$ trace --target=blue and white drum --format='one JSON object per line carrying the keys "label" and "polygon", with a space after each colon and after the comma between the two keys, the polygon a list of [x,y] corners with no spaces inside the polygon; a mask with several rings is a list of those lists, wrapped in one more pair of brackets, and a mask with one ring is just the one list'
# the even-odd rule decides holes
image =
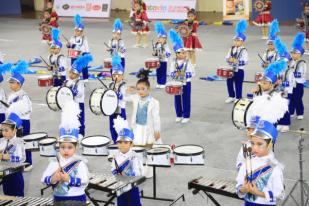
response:
{"label": "blue and white drum", "polygon": [[39,150],[39,141],[48,137],[47,133],[43,132],[39,132],[37,133],[32,133],[28,135],[22,137],[23,141],[24,139],[25,144],[25,148],[26,150],[37,151]]}
{"label": "blue and white drum", "polygon": [[147,165],[152,166],[156,166],[169,167],[171,166],[170,155],[170,149],[165,147],[156,147],[147,151]]}
{"label": "blue and white drum", "polygon": [[110,142],[110,138],[103,136],[98,135],[96,136],[88,136],[84,138],[81,140],[82,152],[83,155],[96,156],[106,156],[108,155],[107,146]]}
{"label": "blue and white drum", "polygon": [[53,137],[49,137],[44,139],[43,139],[39,141],[40,155],[41,156],[48,157],[52,157],[56,155],[56,147],[57,139]]}
{"label": "blue and white drum", "polygon": [[180,145],[175,148],[173,152],[174,158],[174,164],[177,165],[204,165],[205,160],[205,152],[203,147],[198,145]]}

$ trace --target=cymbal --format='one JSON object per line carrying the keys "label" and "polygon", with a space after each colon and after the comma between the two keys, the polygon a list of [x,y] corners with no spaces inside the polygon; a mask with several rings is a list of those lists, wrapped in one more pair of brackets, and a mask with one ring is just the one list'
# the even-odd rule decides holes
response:
{"label": "cymbal", "polygon": [[309,132],[308,131],[300,130],[290,130],[287,132],[293,133],[305,135],[309,135]]}

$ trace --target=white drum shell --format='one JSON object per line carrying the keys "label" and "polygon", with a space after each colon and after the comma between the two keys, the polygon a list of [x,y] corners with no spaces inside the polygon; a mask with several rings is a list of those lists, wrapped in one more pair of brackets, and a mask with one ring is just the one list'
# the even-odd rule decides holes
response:
{"label": "white drum shell", "polygon": [[235,103],[232,113],[232,120],[234,125],[238,128],[246,129],[246,128],[250,123],[250,122],[252,115],[252,108],[251,106],[253,101],[249,99],[244,98],[239,100]]}
{"label": "white drum shell", "polygon": [[115,113],[116,110],[118,106],[118,98],[116,92],[110,89],[100,88],[93,90],[93,92],[91,94],[89,101],[89,105],[92,112],[96,115],[100,115],[102,114],[106,116],[110,116]]}
{"label": "white drum shell", "polygon": [[[43,140],[42,139],[39,143],[40,153],[41,156],[50,157],[51,157],[55,156],[56,152],[56,148],[55,150],[56,144],[56,139],[54,138],[47,138]],[[47,141],[48,141],[50,140],[50,141],[48,144]]]}
{"label": "white drum shell", "polygon": [[[109,144],[110,140],[108,137],[102,136],[87,136],[89,137],[85,137],[82,141],[81,139],[82,153],[83,155],[96,156],[107,156],[108,154],[107,145]],[[91,141],[93,138],[93,141],[98,138],[102,138],[102,139],[96,146],[95,143],[91,144],[85,144],[86,141]]]}
{"label": "white drum shell", "polygon": [[[154,150],[157,148],[155,148],[148,151],[151,151],[149,152],[147,152],[147,164],[151,166],[153,165],[156,166],[164,166],[169,167],[171,166],[170,157],[170,150],[163,152],[161,152],[158,154],[153,153],[150,152]],[[161,155],[160,153],[162,153]]]}
{"label": "white drum shell", "polygon": [[64,106],[65,102],[69,100],[73,100],[73,94],[70,88],[66,87],[51,87],[48,91],[46,95],[46,101],[49,108],[54,111],[60,111],[63,106]]}
{"label": "white drum shell", "polygon": [[[204,165],[205,163],[205,155],[204,150],[201,146],[195,145],[183,145],[176,147],[173,154],[174,156],[174,164],[177,165]],[[177,148],[181,148],[182,147],[192,147],[192,153],[183,153],[179,152]],[[193,150],[196,146],[197,150],[197,152]]]}
{"label": "white drum shell", "polygon": [[47,137],[47,134],[45,133],[34,133],[27,135],[22,138],[23,139],[25,144],[24,145],[26,150],[39,150],[39,141]]}

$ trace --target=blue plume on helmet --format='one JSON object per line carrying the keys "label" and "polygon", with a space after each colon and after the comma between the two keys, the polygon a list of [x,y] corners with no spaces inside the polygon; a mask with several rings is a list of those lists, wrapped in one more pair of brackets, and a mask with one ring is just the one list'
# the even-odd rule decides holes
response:
{"label": "blue plume on helmet", "polygon": [[113,26],[113,32],[122,32],[122,23],[120,19],[118,18],[116,19],[115,20]]}
{"label": "blue plume on helmet", "polygon": [[246,39],[246,35],[245,37],[244,33],[246,30],[248,25],[246,20],[242,20],[238,21],[238,22],[235,29],[235,35],[234,39],[241,39],[243,41],[247,40]]}
{"label": "blue plume on helmet", "polygon": [[12,73],[15,73],[24,74],[30,71],[28,69],[29,65],[26,61],[22,60],[21,60],[17,62],[16,66],[14,66],[11,70]]}
{"label": "blue plume on helmet", "polygon": [[295,37],[293,42],[292,45],[292,51],[295,52],[301,53],[303,56],[304,50],[303,45],[305,41],[305,34],[303,32],[299,32]]}
{"label": "blue plume on helmet", "polygon": [[285,60],[281,59],[271,64],[266,68],[264,72],[263,79],[264,79],[272,83],[273,84],[275,84],[277,80],[278,76],[279,75],[283,73],[287,66],[287,62]]}
{"label": "blue plume on helmet", "polygon": [[78,14],[74,16],[75,29],[83,30],[84,29],[84,25],[83,25],[81,16]]}
{"label": "blue plume on helmet", "polygon": [[4,64],[0,64],[0,74],[4,74],[11,71],[13,66],[11,63],[6,63]]}
{"label": "blue plume on helmet", "polygon": [[166,37],[167,35],[166,31],[165,30],[164,26],[162,22],[159,21],[155,23],[155,30],[159,37]]}
{"label": "blue plume on helmet", "polygon": [[92,55],[88,54],[84,55],[83,55],[77,58],[77,60],[73,62],[72,68],[73,72],[78,73],[78,74],[82,72],[82,69],[88,66],[89,62],[91,62],[93,59]]}
{"label": "blue plume on helmet", "polygon": [[51,37],[52,35],[52,42],[51,47],[54,46],[58,47],[59,48],[63,47],[62,46],[62,44],[59,40],[60,30],[57,28],[52,28]]}
{"label": "blue plume on helmet", "polygon": [[288,60],[290,60],[290,58],[291,58],[287,48],[278,36],[275,41],[275,47],[278,53],[280,58],[284,58]]}
{"label": "blue plume on helmet", "polygon": [[178,52],[182,50],[184,50],[184,46],[182,38],[181,38],[177,32],[173,29],[171,29],[169,33],[169,35],[173,45],[174,52]]}
{"label": "blue plume on helmet", "polygon": [[122,73],[124,73],[124,69],[121,63],[121,57],[118,55],[113,55],[112,58],[112,73],[124,74]]}
{"label": "blue plume on helmet", "polygon": [[276,19],[274,20],[273,20],[270,26],[269,31],[268,43],[271,42],[275,41],[276,38],[278,33],[280,32],[279,25],[279,23],[277,19]]}

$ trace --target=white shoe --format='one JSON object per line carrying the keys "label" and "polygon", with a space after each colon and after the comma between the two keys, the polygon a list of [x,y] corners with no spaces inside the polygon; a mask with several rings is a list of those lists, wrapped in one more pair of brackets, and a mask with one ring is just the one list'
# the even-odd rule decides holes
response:
{"label": "white shoe", "polygon": [[283,133],[285,133],[289,131],[289,126],[282,126],[281,131]]}
{"label": "white shoe", "polygon": [[305,117],[302,115],[298,115],[297,118],[299,120],[301,120]]}
{"label": "white shoe", "polygon": [[267,36],[264,36],[260,39],[265,40],[269,39],[268,38]]}
{"label": "white shoe", "polygon": [[159,85],[160,90],[161,89],[165,89],[165,85]]}
{"label": "white shoe", "polygon": [[277,125],[277,131],[281,131],[282,127],[281,125]]}
{"label": "white shoe", "polygon": [[182,118],[181,117],[177,117],[175,121],[178,123],[182,121]]}
{"label": "white shoe", "polygon": [[29,165],[30,166],[27,166],[24,168],[24,172],[29,172],[33,169],[33,165]]}
{"label": "white shoe", "polygon": [[160,89],[160,85],[156,85],[156,89]]}
{"label": "white shoe", "polygon": [[189,122],[190,120],[190,118],[183,118],[181,122],[182,123],[184,124]]}
{"label": "white shoe", "polygon": [[234,102],[235,99],[231,97],[228,97],[225,101],[225,103],[230,103]]}

